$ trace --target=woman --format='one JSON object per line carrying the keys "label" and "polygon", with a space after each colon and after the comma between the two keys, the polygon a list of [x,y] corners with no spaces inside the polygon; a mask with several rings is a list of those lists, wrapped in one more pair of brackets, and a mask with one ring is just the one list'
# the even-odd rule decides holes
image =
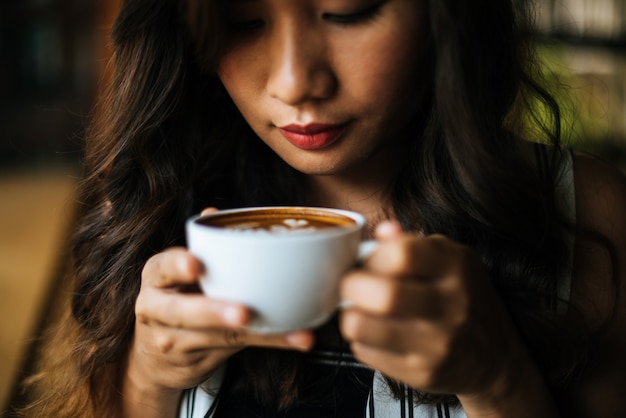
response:
{"label": "woman", "polygon": [[[323,416],[612,417],[623,413],[625,398],[618,396],[626,372],[620,353],[624,344],[623,261],[626,257],[626,184],[619,172],[592,158],[561,149],[558,106],[538,82],[523,2],[495,0],[483,5],[453,0],[286,0],[222,1],[126,0],[114,29],[114,79],[100,101],[86,148],[81,218],[74,242],[75,289],[69,314],[53,341],[68,353],[43,362],[38,397],[28,411],[41,416],[148,417],[203,416]],[[244,330],[252,314],[245,307],[207,298],[198,292],[197,281],[203,266],[184,249],[183,220],[202,209],[274,204],[327,206],[361,211],[368,217],[369,233],[382,243],[365,265],[346,274],[340,290],[350,306],[321,329],[259,337]],[[549,111],[551,122],[532,111],[540,106]]]}

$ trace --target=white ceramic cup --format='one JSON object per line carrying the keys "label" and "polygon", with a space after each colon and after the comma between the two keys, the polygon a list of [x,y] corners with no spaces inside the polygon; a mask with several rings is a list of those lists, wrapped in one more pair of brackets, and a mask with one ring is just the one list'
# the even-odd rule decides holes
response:
{"label": "white ceramic cup", "polygon": [[[187,241],[190,252],[204,263],[205,273],[199,281],[204,294],[212,298],[237,302],[252,308],[255,316],[248,330],[259,333],[280,333],[302,329],[312,328],[325,322],[339,306],[338,282],[342,275],[355,264],[362,254],[371,250],[372,242],[361,244],[362,235],[365,219],[361,214],[337,209],[296,207],[259,207],[219,211],[190,218],[186,223]],[[268,216],[278,218],[280,225],[273,231],[254,229],[257,221]],[[319,217],[337,220],[341,225],[312,230],[311,222]],[[224,222],[229,223],[230,227],[217,225]]]}

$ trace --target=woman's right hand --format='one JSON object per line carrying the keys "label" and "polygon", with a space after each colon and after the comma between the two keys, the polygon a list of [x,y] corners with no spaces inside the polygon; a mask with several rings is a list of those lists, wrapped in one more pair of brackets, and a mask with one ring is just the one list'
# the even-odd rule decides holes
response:
{"label": "woman's right hand", "polygon": [[140,291],[136,301],[135,312],[136,317],[134,337],[129,353],[124,393],[125,397],[136,398],[127,391],[137,392],[137,398],[146,401],[146,396],[155,397],[155,403],[174,396],[178,397],[183,389],[195,386],[205,381],[218,366],[226,359],[247,346],[259,346],[288,349],[308,350],[313,345],[313,334],[309,330],[280,335],[263,335],[248,333],[244,327],[251,320],[252,312],[244,306],[208,298],[199,291],[198,281],[203,269],[202,263],[184,248],[171,248],[150,258],[144,266]]}

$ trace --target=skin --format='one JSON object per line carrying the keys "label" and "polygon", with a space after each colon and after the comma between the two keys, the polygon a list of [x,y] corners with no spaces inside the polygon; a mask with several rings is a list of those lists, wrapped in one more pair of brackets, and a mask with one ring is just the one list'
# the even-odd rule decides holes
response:
{"label": "skin", "polygon": [[[362,0],[258,0],[229,2],[230,40],[218,65],[218,75],[251,127],[285,161],[309,177],[316,204],[360,211],[375,225],[380,246],[360,269],[349,272],[342,281],[341,296],[352,306],[341,314],[340,329],[357,357],[364,363],[412,387],[435,392],[457,394],[468,417],[555,417],[559,415],[542,379],[514,327],[478,256],[471,250],[443,236],[422,236],[403,232],[395,221],[378,222],[383,213],[392,213],[384,191],[397,168],[408,123],[420,101],[420,81],[425,24],[419,2],[412,0],[387,0],[374,17],[342,25],[332,16],[358,13],[373,2]],[[151,258],[144,267],[141,290],[136,303],[136,329],[127,364],[120,417],[174,417],[182,389],[200,384],[227,358],[248,345],[307,351],[314,344],[314,334],[309,330],[285,335],[260,336],[245,332],[243,328],[252,315],[245,307],[214,300],[188,289],[196,287],[203,265],[183,248],[171,248]],[[576,157],[577,222],[596,228],[615,244],[620,262],[626,259],[626,182],[615,170],[592,159]],[[611,409],[597,414],[607,388],[617,390],[626,373],[618,355],[625,339],[618,330],[626,324],[626,307],[620,307],[608,333],[604,359],[610,364],[622,365],[621,373],[596,365],[576,395],[580,417],[613,417]],[[577,242],[572,298],[583,295],[591,301],[602,301],[610,279],[605,252],[589,250]],[[348,123],[348,128],[337,142],[323,149],[303,150],[293,146],[277,130],[285,124]],[[607,312],[597,312],[593,303],[585,312],[588,323],[597,323]],[[625,396],[615,401],[623,409]],[[618,281],[624,281],[624,271],[619,272]]]}
{"label": "skin", "polygon": [[[421,8],[412,0],[389,1],[373,15],[350,23],[342,23],[335,17],[364,12],[377,2],[361,0],[323,0],[296,2],[284,1],[234,1],[226,14],[230,23],[229,41],[218,67],[218,75],[237,106],[258,136],[284,160],[298,170],[310,175],[311,187],[319,202],[328,206],[348,206],[374,218],[379,210],[370,211],[380,200],[402,157],[406,126],[415,113],[421,98],[421,75],[426,24]],[[291,124],[306,125],[311,123],[348,124],[346,131],[339,141],[326,148],[310,151],[298,149],[285,140],[277,128]],[[248,30],[248,22],[261,22],[260,27]]]}

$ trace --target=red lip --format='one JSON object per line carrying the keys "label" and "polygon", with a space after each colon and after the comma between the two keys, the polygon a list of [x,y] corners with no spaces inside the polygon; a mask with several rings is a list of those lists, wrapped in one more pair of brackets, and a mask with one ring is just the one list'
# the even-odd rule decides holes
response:
{"label": "red lip", "polygon": [[345,130],[346,124],[335,125],[331,124],[310,124],[305,126],[293,124],[278,128],[282,135],[293,145],[301,149],[308,150],[315,150],[327,147],[337,141],[341,135]]}

